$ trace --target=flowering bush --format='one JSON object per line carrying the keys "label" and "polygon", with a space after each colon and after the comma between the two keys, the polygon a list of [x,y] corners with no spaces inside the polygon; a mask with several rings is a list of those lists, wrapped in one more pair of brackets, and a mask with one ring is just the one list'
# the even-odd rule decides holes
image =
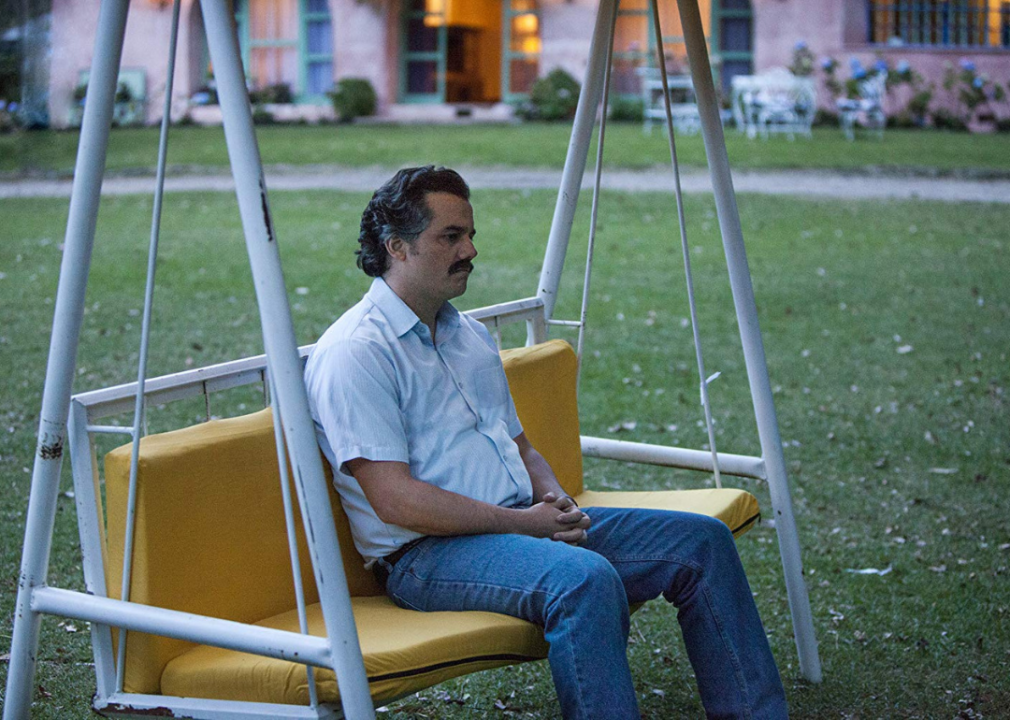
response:
{"label": "flowering bush", "polygon": [[1006,90],[998,83],[991,80],[987,75],[978,73],[975,63],[963,58],[956,70],[949,62],[945,69],[943,87],[950,93],[954,94],[963,109],[960,114],[962,120],[967,124],[973,121],[986,122],[995,122],[996,118],[994,104],[1005,102],[1007,95]]}
{"label": "flowering bush", "polygon": [[806,77],[812,75],[815,70],[815,57],[813,53],[809,48],[805,41],[800,40],[796,43],[793,50],[793,59],[788,69],[797,77]]}
{"label": "flowering bush", "polygon": [[901,59],[893,69],[884,58],[879,58],[868,68],[856,57],[851,57],[849,61],[850,76],[846,79],[842,78],[838,70],[840,65],[834,57],[826,57],[821,60],[820,67],[825,76],[825,85],[836,98],[854,100],[859,99],[861,82],[884,75],[886,92],[905,84],[911,89],[912,93],[904,109],[894,117],[898,125],[911,126],[924,126],[934,92],[934,85],[926,83],[922,75],[915,71],[907,61]]}
{"label": "flowering bush", "polygon": [[14,101],[8,102],[0,98],[0,134],[11,132],[17,129],[19,125],[17,113],[18,109],[18,103]]}
{"label": "flowering bush", "polygon": [[[860,84],[864,81],[882,74],[889,78],[889,67],[884,59],[879,59],[869,68],[865,68],[857,57],[851,57],[849,62],[850,72],[850,77],[843,80],[838,73],[839,62],[832,57],[826,57],[821,60],[821,68],[825,75],[825,85],[836,98],[858,99],[860,95]],[[888,86],[892,85],[889,81]]]}

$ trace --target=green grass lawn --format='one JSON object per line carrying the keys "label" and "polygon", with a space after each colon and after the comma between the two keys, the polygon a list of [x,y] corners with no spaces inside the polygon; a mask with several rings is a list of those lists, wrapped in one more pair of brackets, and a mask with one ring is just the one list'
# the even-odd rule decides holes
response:
{"label": "green grass lawn", "polygon": [[[336,164],[352,166],[382,165],[393,166],[432,162],[453,166],[493,165],[562,168],[571,128],[563,124],[475,125],[453,127],[449,133],[444,126],[341,125],[337,126],[268,126],[257,129],[262,156],[266,164]],[[980,135],[888,130],[882,142],[867,137],[848,143],[838,129],[815,129],[813,140],[776,137],[750,140],[728,128],[726,134],[728,153],[735,169],[772,169],[793,168],[847,170],[882,168],[905,172],[974,173],[1010,174],[1010,135]],[[68,132],[35,132],[0,136],[0,173],[16,176],[28,172],[71,174],[80,133]],[[608,127],[606,160],[610,166],[645,168],[670,162],[664,132],[658,125],[651,135],[644,134],[639,124],[613,123]],[[175,166],[225,167],[228,162],[221,128],[184,127],[172,129],[168,162]],[[157,158],[158,129],[115,129],[110,138],[108,168],[114,171],[151,170]],[[700,135],[680,137],[678,147],[685,166],[703,166],[705,161]]]}
{"label": "green grass lawn", "polygon": [[[1010,481],[1010,427],[1006,405],[1010,375],[1009,206],[995,205],[818,201],[743,195],[740,205],[792,487],[825,682],[814,687],[799,678],[774,528],[764,523],[738,542],[796,718],[1010,717],[1010,534],[1005,513]],[[581,405],[584,433],[701,448],[704,443],[672,199],[665,196],[604,193]],[[29,481],[66,210],[64,200],[0,200],[0,419],[0,658],[8,651]],[[260,352],[259,324],[233,196],[225,193],[167,196],[151,357],[152,375]],[[151,198],[108,197],[102,207],[77,373],[78,392],[134,378]],[[353,266],[352,251],[364,195],[277,192],[272,203],[300,343],[311,341],[366,288],[368,279]],[[723,374],[711,389],[721,451],[758,452],[755,429],[711,198],[695,195],[686,201],[707,368]],[[480,255],[462,307],[469,308],[533,293],[555,197],[551,192],[477,192],[475,203]],[[547,665],[541,662],[472,675],[398,702],[384,718],[501,717],[497,702],[518,717],[557,716]],[[634,616],[629,649],[643,716],[658,720],[702,715],[672,608],[654,601]],[[34,718],[87,718],[94,685],[86,627],[49,618],[43,624]],[[588,486],[628,489],[700,487],[712,481],[698,474],[595,460],[586,464]],[[73,499],[60,496],[50,581],[78,589],[82,584]],[[558,316],[577,315],[587,212],[581,211]],[[764,483],[733,480],[757,495],[767,515],[771,506]],[[156,422],[201,419],[202,403]],[[851,573],[862,568],[892,569],[883,576]],[[238,397],[219,408],[241,412]],[[0,660],[0,688],[9,666]]]}

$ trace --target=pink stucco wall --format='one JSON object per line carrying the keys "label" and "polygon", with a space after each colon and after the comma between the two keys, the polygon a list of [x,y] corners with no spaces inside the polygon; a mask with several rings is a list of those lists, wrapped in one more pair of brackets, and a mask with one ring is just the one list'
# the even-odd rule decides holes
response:
{"label": "pink stucco wall", "polygon": [[563,69],[581,82],[585,75],[591,38],[595,21],[597,2],[593,0],[544,0],[541,4],[541,33],[542,47],[539,72],[542,77],[557,67]]}
{"label": "pink stucco wall", "polygon": [[[74,88],[79,84],[81,71],[90,69],[99,10],[99,0],[53,0],[49,110],[52,124],[57,127],[67,126],[72,107]],[[121,64],[122,68],[141,68],[145,70],[147,99],[146,108],[147,122],[154,122],[161,118],[166,78],[167,57],[172,15],[171,3],[159,3],[153,0],[136,0],[130,4]],[[185,114],[188,96],[196,89],[200,79],[199,54],[189,50],[203,31],[194,0],[182,0],[178,55],[176,62],[176,77],[173,95],[173,116],[177,118]]]}
{"label": "pink stucco wall", "polygon": [[334,19],[334,56],[335,80],[348,77],[367,78],[375,88],[381,108],[396,100],[396,76],[398,72],[398,20],[400,3],[396,1],[376,2],[362,2],[358,0],[331,0],[331,14]]}

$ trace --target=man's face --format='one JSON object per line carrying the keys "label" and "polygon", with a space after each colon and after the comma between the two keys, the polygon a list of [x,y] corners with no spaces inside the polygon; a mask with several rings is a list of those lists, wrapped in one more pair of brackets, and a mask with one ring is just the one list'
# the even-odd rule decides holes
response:
{"label": "man's face", "polygon": [[408,282],[413,292],[432,302],[440,303],[462,295],[466,290],[468,278],[473,268],[472,261],[478,254],[473,242],[475,233],[472,207],[468,201],[450,193],[437,192],[427,194],[425,199],[431,212],[431,220],[426,230],[407,246],[405,258],[399,269],[401,278]]}

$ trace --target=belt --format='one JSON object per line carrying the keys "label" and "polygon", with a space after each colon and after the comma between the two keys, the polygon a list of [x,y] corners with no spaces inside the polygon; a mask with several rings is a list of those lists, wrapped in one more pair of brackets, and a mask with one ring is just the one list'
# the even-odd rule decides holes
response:
{"label": "belt", "polygon": [[428,537],[423,536],[406,543],[390,554],[379,559],[372,565],[372,570],[375,577],[382,589],[385,590],[389,575],[393,567],[407,552],[415,547]]}

